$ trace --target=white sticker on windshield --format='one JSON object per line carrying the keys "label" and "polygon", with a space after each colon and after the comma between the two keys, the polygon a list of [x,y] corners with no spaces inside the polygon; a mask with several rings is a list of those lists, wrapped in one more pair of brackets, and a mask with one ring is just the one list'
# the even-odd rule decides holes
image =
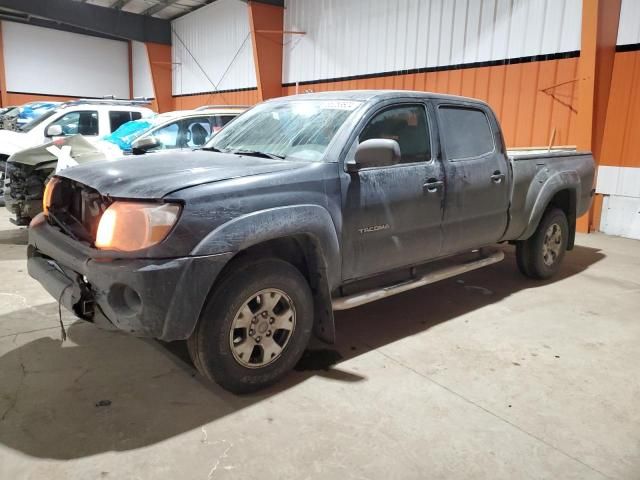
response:
{"label": "white sticker on windshield", "polygon": [[322,107],[329,109],[342,110],[351,111],[355,109],[362,104],[361,102],[355,101],[327,101]]}

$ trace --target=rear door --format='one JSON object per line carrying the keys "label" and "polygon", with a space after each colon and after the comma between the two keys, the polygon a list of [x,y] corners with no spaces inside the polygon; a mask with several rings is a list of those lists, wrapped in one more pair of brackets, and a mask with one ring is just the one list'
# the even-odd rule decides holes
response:
{"label": "rear door", "polygon": [[510,174],[499,128],[492,111],[483,105],[472,103],[451,104],[447,103],[438,103],[436,108],[444,161],[447,189],[444,209],[443,232],[443,254],[453,253],[494,243],[502,237],[507,225],[508,218]]}
{"label": "rear door", "polygon": [[444,174],[440,160],[432,154],[432,140],[436,135],[425,104],[421,102],[410,102],[382,107],[369,116],[347,155],[346,162],[352,158],[359,143],[372,138],[384,138],[397,140],[401,151],[401,160],[399,164],[362,169],[353,173],[345,173],[346,181],[343,185],[343,279],[347,280],[359,278],[424,261],[439,254],[441,247],[442,200],[444,195]]}

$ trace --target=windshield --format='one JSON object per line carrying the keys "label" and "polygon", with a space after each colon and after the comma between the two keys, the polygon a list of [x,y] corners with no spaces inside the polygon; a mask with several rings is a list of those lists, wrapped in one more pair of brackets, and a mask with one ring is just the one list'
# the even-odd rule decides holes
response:
{"label": "windshield", "polygon": [[326,149],[339,129],[348,117],[362,103],[354,101],[317,100],[297,100],[293,101],[270,102],[259,105],[236,119],[212,138],[205,148],[214,149],[227,152],[254,152],[284,158],[292,157],[292,160],[319,161],[323,158]]}
{"label": "windshield", "polygon": [[59,103],[43,103],[36,106],[20,107],[20,112],[18,115],[18,127],[20,131],[27,132],[31,130],[55,113]]}

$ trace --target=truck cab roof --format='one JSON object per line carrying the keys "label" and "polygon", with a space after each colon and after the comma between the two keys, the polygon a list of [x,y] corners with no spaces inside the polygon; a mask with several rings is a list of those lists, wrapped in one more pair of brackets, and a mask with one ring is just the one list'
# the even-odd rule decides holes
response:
{"label": "truck cab roof", "polygon": [[474,98],[420,91],[402,90],[346,90],[344,91],[329,91],[323,92],[305,93],[269,100],[270,102],[300,100],[346,100],[367,102],[372,101],[378,101],[391,100],[397,98],[405,98],[410,97],[423,100],[429,99],[448,100],[459,102],[465,102],[486,105],[486,102]]}

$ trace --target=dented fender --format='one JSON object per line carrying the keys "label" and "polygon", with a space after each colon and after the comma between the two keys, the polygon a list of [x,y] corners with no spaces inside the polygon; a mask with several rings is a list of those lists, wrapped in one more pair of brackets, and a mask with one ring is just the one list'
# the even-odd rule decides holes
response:
{"label": "dented fender", "polygon": [[332,219],[328,211],[319,205],[306,204],[272,208],[253,212],[239,216],[217,227],[201,240],[192,251],[190,255],[206,255],[224,252],[238,252],[267,241],[271,240],[299,235],[308,235],[314,240],[330,273],[330,277],[340,281],[340,249],[337,232]]}
{"label": "dented fender", "polygon": [[314,294],[315,332],[318,337],[329,344],[335,342],[335,329],[333,311],[331,307],[331,291],[339,285],[341,278],[341,258],[337,232],[333,221],[328,211],[319,205],[305,204],[272,208],[245,214],[217,227],[202,240],[192,251],[191,255],[210,255],[222,252],[238,253],[251,247],[272,240],[303,235],[310,238],[315,248],[313,254],[319,275],[317,283],[312,289]]}
{"label": "dented fender", "polygon": [[573,204],[575,205],[576,199],[581,197],[581,182],[578,173],[574,171],[560,171],[548,177],[539,190],[529,192],[534,194],[527,199],[527,205],[524,211],[530,211],[528,218],[527,227],[520,237],[520,239],[527,239],[534,233],[547,207],[555,195],[559,192],[565,190],[569,190],[573,196]]}

